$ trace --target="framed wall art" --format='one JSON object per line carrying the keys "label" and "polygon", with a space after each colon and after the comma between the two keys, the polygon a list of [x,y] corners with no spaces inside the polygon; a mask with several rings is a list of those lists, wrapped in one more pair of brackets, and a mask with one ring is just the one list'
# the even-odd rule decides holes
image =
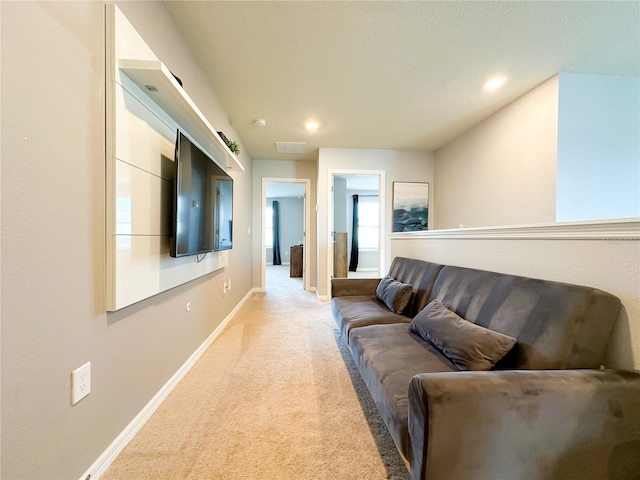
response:
{"label": "framed wall art", "polygon": [[429,183],[411,182],[393,182],[393,192],[392,197],[393,207],[393,228],[392,232],[407,232],[428,230],[429,187]]}

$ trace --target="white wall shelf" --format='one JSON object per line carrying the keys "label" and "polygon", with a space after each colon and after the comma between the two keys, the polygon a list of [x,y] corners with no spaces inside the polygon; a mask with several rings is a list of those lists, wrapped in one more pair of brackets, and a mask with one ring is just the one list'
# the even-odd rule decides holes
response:
{"label": "white wall shelf", "polygon": [[118,68],[137,85],[143,92],[180,125],[187,129],[187,133],[206,150],[210,151],[219,162],[223,162],[227,168],[238,168],[244,172],[244,167],[236,156],[227,146],[210,123],[180,85],[166,66],[160,60],[141,60],[119,59]]}

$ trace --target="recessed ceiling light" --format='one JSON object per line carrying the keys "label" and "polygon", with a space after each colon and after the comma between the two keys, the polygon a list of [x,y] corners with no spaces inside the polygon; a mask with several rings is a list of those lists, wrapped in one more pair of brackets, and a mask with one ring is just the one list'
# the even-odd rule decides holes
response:
{"label": "recessed ceiling light", "polygon": [[503,86],[507,79],[507,77],[503,75],[497,75],[493,77],[492,77],[484,83],[483,88],[488,91],[492,91],[497,89]]}
{"label": "recessed ceiling light", "polygon": [[314,120],[310,120],[305,123],[305,128],[309,131],[315,131],[319,128],[319,124],[318,122]]}

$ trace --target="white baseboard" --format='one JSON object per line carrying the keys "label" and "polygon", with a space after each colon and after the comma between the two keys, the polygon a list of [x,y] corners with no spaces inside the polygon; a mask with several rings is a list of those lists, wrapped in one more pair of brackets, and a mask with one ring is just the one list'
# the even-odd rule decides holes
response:
{"label": "white baseboard", "polygon": [[154,396],[148,403],[125,428],[79,479],[86,480],[90,476],[91,480],[98,480],[106,471],[120,453],[167,397],[224,329],[237,312],[253,293],[260,290],[253,288],[245,296],[200,346]]}
{"label": "white baseboard", "polygon": [[327,295],[318,295],[316,291],[316,296],[318,300],[322,302],[326,302],[330,301],[330,297]]}

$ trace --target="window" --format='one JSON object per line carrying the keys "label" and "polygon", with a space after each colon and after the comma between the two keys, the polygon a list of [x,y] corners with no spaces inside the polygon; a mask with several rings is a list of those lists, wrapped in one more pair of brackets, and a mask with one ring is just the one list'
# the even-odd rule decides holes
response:
{"label": "window", "polygon": [[271,206],[267,206],[265,210],[265,245],[268,249],[273,247],[273,209]]}
{"label": "window", "polygon": [[359,249],[378,249],[379,245],[379,205],[377,196],[368,197],[360,195],[358,205],[358,218],[359,225],[358,229]]}

